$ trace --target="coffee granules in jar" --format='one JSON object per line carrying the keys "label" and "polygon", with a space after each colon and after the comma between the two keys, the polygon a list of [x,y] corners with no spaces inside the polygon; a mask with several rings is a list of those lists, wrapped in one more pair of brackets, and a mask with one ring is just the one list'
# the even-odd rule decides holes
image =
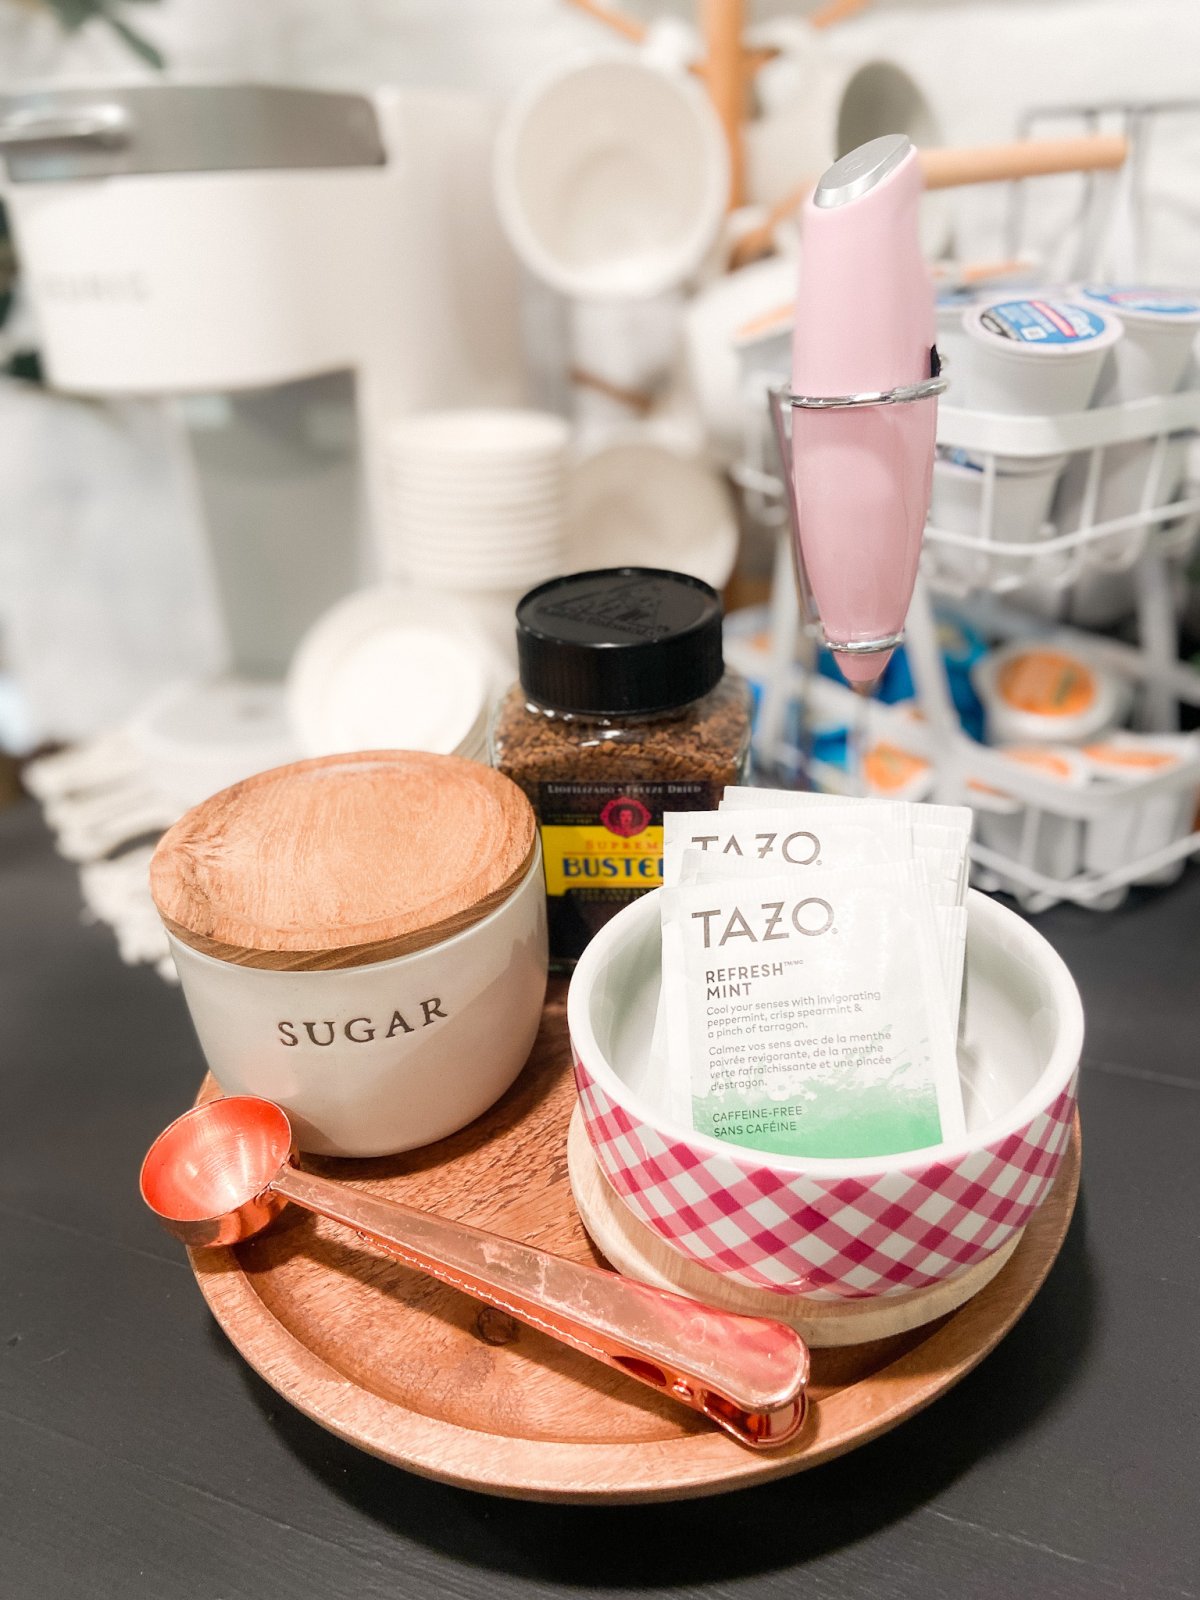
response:
{"label": "coffee granules in jar", "polygon": [[721,606],[715,590],[691,576],[653,569],[623,568],[576,574],[543,584],[526,595],[517,607],[519,681],[502,699],[492,725],[492,763],[526,792],[541,830],[552,962],[560,969],[572,965],[595,932],[623,906],[662,882],[662,818],[665,811],[714,809],[725,786],[742,781],[749,749],[751,696],[744,681],[723,669]]}

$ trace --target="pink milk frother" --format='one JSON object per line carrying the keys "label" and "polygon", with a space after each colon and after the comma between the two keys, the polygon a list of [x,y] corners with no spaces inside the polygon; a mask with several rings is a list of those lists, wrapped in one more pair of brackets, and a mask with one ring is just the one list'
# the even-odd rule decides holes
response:
{"label": "pink milk frother", "polygon": [[791,444],[798,553],[830,647],[847,682],[864,694],[874,688],[900,638],[915,581],[931,486],[938,394],[945,386],[935,351],[934,291],[918,244],[917,213],[923,182],[916,150],[905,136],[873,139],[829,167],[804,208],[800,277],[793,352],[792,393],[783,399],[791,409]]}

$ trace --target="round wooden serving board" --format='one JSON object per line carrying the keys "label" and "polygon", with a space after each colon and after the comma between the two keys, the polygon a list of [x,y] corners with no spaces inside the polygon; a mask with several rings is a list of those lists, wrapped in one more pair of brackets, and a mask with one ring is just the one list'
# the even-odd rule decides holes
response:
{"label": "round wooden serving board", "polygon": [[[883,1340],[813,1351],[812,1406],[806,1427],[794,1444],[763,1454],[741,1447],[697,1415],[503,1315],[398,1264],[336,1226],[293,1209],[264,1236],[231,1250],[195,1251],[191,1259],[201,1289],[217,1321],[249,1364],[284,1398],[336,1435],[399,1466],[436,1479],[503,1496],[558,1501],[626,1503],[710,1494],[805,1470],[867,1442],[921,1409],[968,1373],[1016,1322],[1045,1278],[1064,1240],[1079,1184],[1078,1128],[1057,1183],[1004,1269],[964,1306],[935,1322]],[[518,1082],[491,1112],[445,1142],[400,1156],[362,1162],[306,1159],[306,1166],[585,1262],[601,1262],[574,1210],[567,1167],[567,1129],[575,1098],[565,1023],[565,984],[552,984],[538,1042]],[[219,1091],[206,1079],[202,1100]]]}

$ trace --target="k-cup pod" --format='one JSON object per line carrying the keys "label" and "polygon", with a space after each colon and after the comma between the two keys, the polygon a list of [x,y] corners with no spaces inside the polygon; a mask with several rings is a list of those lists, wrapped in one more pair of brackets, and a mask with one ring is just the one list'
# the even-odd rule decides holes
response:
{"label": "k-cup pod", "polygon": [[996,649],[976,662],[971,672],[972,682],[984,706],[987,737],[991,744],[1074,743],[1093,738],[1115,727],[1128,707],[1128,687],[1116,675],[1078,651],[1055,643],[1017,642]]}
{"label": "k-cup pod", "polygon": [[965,374],[970,362],[971,343],[963,327],[963,313],[982,302],[996,298],[1004,291],[1013,299],[1020,293],[1030,293],[1035,264],[1032,257],[1020,257],[989,264],[939,262],[933,266],[937,344],[948,383],[946,403],[955,406],[964,403]]}
{"label": "k-cup pod", "polygon": [[[1062,532],[1073,532],[1087,522],[1090,526],[1133,515],[1144,507],[1148,510],[1170,504],[1177,495],[1184,478],[1190,434],[1169,436],[1164,442],[1141,440],[1106,447],[1101,458],[1094,510],[1086,517],[1090,452],[1075,453],[1063,473],[1054,508],[1055,519]],[[1125,569],[1135,561],[1154,531],[1151,525],[1145,524],[1098,537],[1081,548],[1085,567],[1093,571],[1113,572]]]}
{"label": "k-cup pod", "polygon": [[373,1156],[403,1151],[441,1139],[480,1115],[507,1089],[524,1063],[539,1028],[547,971],[545,896],[536,824],[527,798],[501,773],[462,758],[405,751],[377,751],[320,758],[262,773],[212,797],[183,816],[161,839],[150,868],[151,887],[208,1069],[225,1093],[265,1096],[286,1109],[302,1149],[336,1156]]}
{"label": "k-cup pod", "polygon": [[865,791],[869,796],[891,800],[920,801],[928,799],[934,788],[934,771],[930,761],[889,740],[877,740],[862,751],[861,774]]}
{"label": "k-cup pod", "polygon": [[[1120,320],[1125,333],[1104,361],[1093,404],[1112,405],[1173,393],[1185,379],[1200,324],[1200,296],[1190,291],[1088,284],[1073,290],[1080,303],[1097,306]],[[1119,519],[1141,510],[1169,504],[1181,485],[1185,465],[1187,436],[1181,434],[1160,448],[1156,441],[1135,441],[1106,448],[1102,458],[1094,511],[1087,521],[1096,523]],[[1106,536],[1084,547],[1087,568],[1111,573],[1132,565],[1153,531],[1146,525]],[[1060,488],[1057,517],[1065,532],[1081,526],[1089,474],[1089,457],[1081,452],[1071,461]]]}
{"label": "k-cup pod", "polygon": [[[1005,580],[1008,588],[1036,577],[1050,579],[1064,567],[1067,558],[1053,554],[1032,559],[990,551],[985,540],[985,473],[982,467],[961,451],[935,458],[929,519],[933,528],[971,536],[983,541],[976,548],[934,543],[936,568],[939,577],[973,586]],[[990,528],[990,538],[1005,543],[1037,544],[1043,537],[1054,493],[1067,459],[1065,455],[1032,458],[997,457]]]}
{"label": "k-cup pod", "polygon": [[729,189],[728,155],[719,121],[704,92],[683,73],[665,70],[638,57],[601,56],[559,67],[539,79],[512,103],[499,132],[494,173],[499,213],[514,250],[534,274],[568,297],[599,300],[652,296],[684,283],[697,269],[722,225]]}
{"label": "k-cup pod", "polygon": [[[1077,874],[1082,860],[1083,824],[1079,819],[1060,816],[1040,807],[1033,825],[1026,820],[1029,807],[998,789],[972,784],[972,802],[976,807],[976,834],[982,844],[1013,860],[1019,861],[1050,878],[1065,880]],[[1019,745],[1002,748],[1002,756],[1065,788],[1078,790],[1089,786],[1088,766],[1077,750],[1068,747]]]}
{"label": "k-cup pod", "polygon": [[[1200,790],[1200,785],[1192,785],[1136,800],[1131,798],[1089,821],[1084,856],[1085,865],[1092,871],[1105,872],[1150,855],[1192,832]],[[1095,784],[1110,790],[1135,792],[1145,782],[1200,758],[1200,745],[1195,736],[1149,735],[1122,733],[1083,747],[1081,753]],[[1174,882],[1182,873],[1186,862],[1182,859],[1132,880],[1140,885]]]}
{"label": "k-cup pod", "polygon": [[1092,629],[1109,628],[1133,615],[1136,608],[1136,588],[1132,569],[1098,570],[1094,567],[1082,572],[1071,585],[1066,597],[1066,608],[1064,613],[1062,590],[1041,590],[1045,598],[1040,608],[1031,602],[1027,594],[1020,598],[1029,610],[1040,609],[1040,614],[1050,619],[1063,620],[1074,626]]}
{"label": "k-cup pod", "polygon": [[1175,392],[1183,382],[1200,325],[1200,294],[1195,291],[1086,283],[1072,292],[1079,302],[1117,317],[1125,333],[1106,361],[1092,402],[1097,405],[1115,404]]}
{"label": "k-cup pod", "polygon": [[992,298],[963,312],[962,326],[971,346],[960,403],[976,410],[997,413],[1059,414],[1085,410],[1091,402],[1105,357],[1122,336],[1121,323],[1102,308],[1055,298]]}

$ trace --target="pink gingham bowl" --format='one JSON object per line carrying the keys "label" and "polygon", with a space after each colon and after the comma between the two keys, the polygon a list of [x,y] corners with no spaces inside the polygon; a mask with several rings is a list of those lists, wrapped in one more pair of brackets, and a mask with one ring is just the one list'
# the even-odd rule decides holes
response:
{"label": "pink gingham bowl", "polygon": [[1078,991],[1060,957],[1022,918],[973,890],[969,896],[966,988],[959,1051],[967,1124],[966,1136],[928,1149],[876,1158],[808,1159],[754,1152],[697,1133],[661,1110],[662,1086],[651,1082],[650,1044],[660,987],[660,910],[657,890],[628,905],[594,937],[575,970],[568,996],[568,1022],[580,1102],[590,1142],[603,1174],[634,1215],[689,1260],[754,1288],[824,1300],[902,1295],[957,1276],[999,1250],[1031,1218],[1053,1183],[1073,1130],[1084,1020]]}

